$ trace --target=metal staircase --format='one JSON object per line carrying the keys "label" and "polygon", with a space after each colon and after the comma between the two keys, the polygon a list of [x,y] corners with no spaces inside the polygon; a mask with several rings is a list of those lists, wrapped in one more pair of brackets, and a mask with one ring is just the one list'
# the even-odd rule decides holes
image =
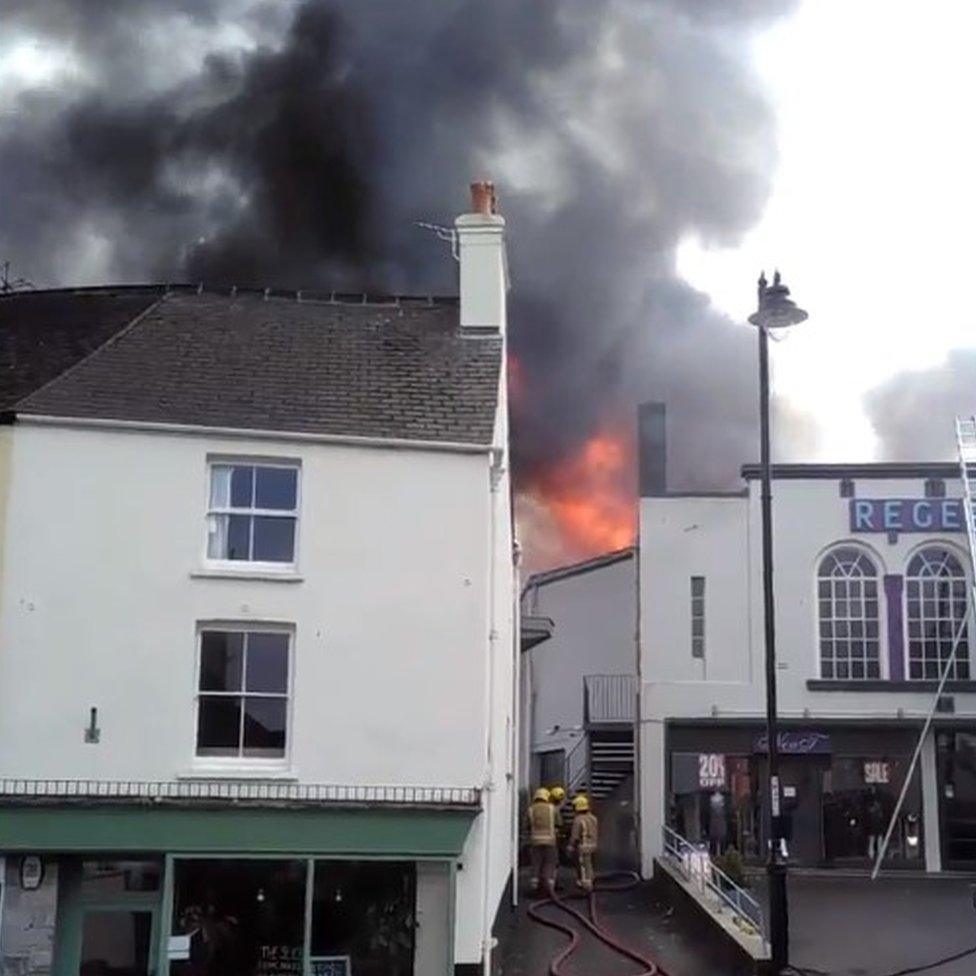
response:
{"label": "metal staircase", "polygon": [[625,780],[633,775],[635,754],[632,730],[618,733],[590,733],[589,787],[591,796],[595,799],[605,799]]}

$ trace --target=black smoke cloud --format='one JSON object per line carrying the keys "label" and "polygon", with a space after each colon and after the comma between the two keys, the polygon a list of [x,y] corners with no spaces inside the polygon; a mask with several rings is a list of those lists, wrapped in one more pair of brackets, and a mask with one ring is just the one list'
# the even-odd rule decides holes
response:
{"label": "black smoke cloud", "polygon": [[954,419],[957,415],[971,417],[976,413],[976,350],[962,349],[950,352],[942,364],[925,370],[903,372],[892,377],[869,393],[865,399],[866,409],[879,441],[879,454],[884,460],[907,461],[955,460],[956,454]]}
{"label": "black smoke cloud", "polygon": [[793,7],[792,0],[364,0],[128,2],[123,16],[110,0],[15,2],[5,13],[8,42],[34,38],[45,48],[70,53],[70,70],[59,80],[19,91],[0,106],[0,254],[36,283],[189,279],[224,284],[452,292],[455,270],[442,244],[415,226],[420,220],[449,224],[470,178],[494,177],[511,230],[513,344],[526,389],[516,416],[516,453],[523,490],[531,490],[535,473],[605,425],[631,422],[636,402],[654,398],[668,402],[675,486],[720,487],[734,482],[738,464],[756,452],[753,336],[713,311],[675,272],[676,246],[691,233],[713,243],[733,243],[759,217],[776,159],[772,117],[749,67],[748,44],[753,34]]}

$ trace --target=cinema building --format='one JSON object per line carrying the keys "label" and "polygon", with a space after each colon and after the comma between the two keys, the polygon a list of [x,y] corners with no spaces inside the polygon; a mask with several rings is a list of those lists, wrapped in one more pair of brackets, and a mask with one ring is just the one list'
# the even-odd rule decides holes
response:
{"label": "cinema building", "polygon": [[[964,621],[970,573],[958,468],[950,464],[785,464],[773,468],[774,549],[781,768],[784,808],[791,815],[790,862],[798,865],[867,868],[895,805],[957,630],[963,629],[958,654],[893,832],[886,869],[976,870],[976,685],[972,673],[973,625]],[[766,740],[759,468],[745,465],[741,491],[674,495],[666,490],[662,457],[644,456],[640,508],[640,652],[639,755],[642,861],[646,873],[661,850],[663,825],[716,850],[733,846],[753,862],[764,858]],[[644,411],[644,426],[664,425],[662,415]]]}

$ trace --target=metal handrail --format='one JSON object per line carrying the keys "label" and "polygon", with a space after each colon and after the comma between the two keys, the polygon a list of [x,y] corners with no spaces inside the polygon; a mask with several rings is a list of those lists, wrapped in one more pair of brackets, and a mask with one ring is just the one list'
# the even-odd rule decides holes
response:
{"label": "metal handrail", "polygon": [[694,845],[668,826],[662,825],[663,852],[672,865],[685,880],[696,886],[703,898],[708,891],[717,899],[720,908],[725,907],[736,917],[756,930],[765,944],[768,940],[767,926],[764,912],[759,902],[718,867],[705,849]]}
{"label": "metal handrail", "polygon": [[585,781],[588,773],[588,737],[584,734],[566,754],[564,760],[564,773],[563,780],[567,794],[571,796]]}

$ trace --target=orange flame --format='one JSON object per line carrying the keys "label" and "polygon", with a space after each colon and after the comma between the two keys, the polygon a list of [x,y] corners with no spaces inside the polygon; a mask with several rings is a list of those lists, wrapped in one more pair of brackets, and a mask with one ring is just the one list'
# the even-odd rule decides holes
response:
{"label": "orange flame", "polygon": [[[546,469],[535,480],[533,492],[538,509],[530,514],[530,521],[538,523],[540,514],[551,519],[552,525],[549,534],[537,524],[529,528],[538,548],[549,551],[538,554],[549,561],[583,558],[630,546],[635,540],[636,497],[632,435],[619,429],[607,429],[587,439],[576,454]],[[554,534],[558,537],[550,538],[540,545],[537,537]]]}

